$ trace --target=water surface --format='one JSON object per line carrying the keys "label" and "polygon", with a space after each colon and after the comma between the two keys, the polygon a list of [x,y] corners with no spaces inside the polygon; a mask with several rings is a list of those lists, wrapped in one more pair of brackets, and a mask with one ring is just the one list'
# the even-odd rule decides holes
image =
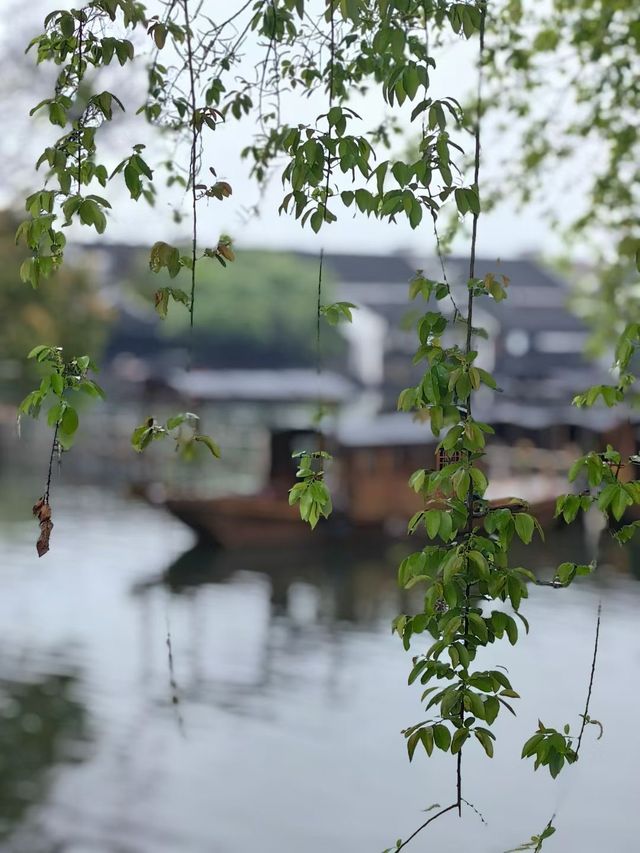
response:
{"label": "water surface", "polygon": [[[52,552],[40,561],[35,554],[36,525],[26,517],[29,496],[4,488],[0,543],[0,848],[15,853],[380,853],[420,824],[428,805],[453,801],[455,779],[453,758],[419,756],[409,765],[400,729],[421,719],[420,690],[405,685],[411,660],[388,630],[391,617],[408,605],[395,587],[396,552],[319,551],[218,554],[194,546],[190,532],[158,510],[96,490],[63,488],[56,496]],[[499,718],[493,762],[474,744],[464,752],[464,795],[483,812],[487,826],[472,812],[439,820],[410,848],[418,851],[499,853],[526,840],[557,812],[557,833],[544,850],[631,853],[640,849],[638,712],[640,663],[638,560],[614,546],[597,575],[566,591],[534,589],[524,607],[533,631],[514,649],[503,643],[487,650],[483,663],[508,665],[515,688],[524,695],[517,718]],[[601,741],[589,730],[579,762],[554,781],[519,758],[521,747],[541,719],[551,725],[577,724],[584,705],[598,602],[603,601],[602,637],[591,711],[606,727]],[[529,566],[588,557],[590,546],[573,535],[556,536],[529,555]]]}

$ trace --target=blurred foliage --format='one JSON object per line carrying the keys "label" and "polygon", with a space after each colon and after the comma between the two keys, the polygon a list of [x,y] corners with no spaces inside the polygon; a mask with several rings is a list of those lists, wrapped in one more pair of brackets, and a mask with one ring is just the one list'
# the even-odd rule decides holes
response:
{"label": "blurred foliage", "polygon": [[70,676],[50,675],[34,681],[16,682],[12,681],[0,682],[0,843],[4,842],[24,819],[30,808],[42,803],[47,793],[51,770],[61,762],[82,760],[89,739],[86,708],[72,696],[77,682]]}
{"label": "blurred foliage", "polygon": [[88,271],[68,264],[36,291],[21,281],[18,270],[26,255],[24,248],[16,246],[15,236],[18,220],[10,212],[4,211],[0,214],[0,387],[4,389],[4,395],[17,396],[32,380],[36,369],[33,364],[26,362],[26,355],[35,346],[43,342],[58,345],[71,352],[90,352],[95,356],[100,357],[110,321],[110,312],[97,290]]}
{"label": "blurred foliage", "polygon": [[[500,129],[514,139],[516,157],[511,146],[504,158],[497,196],[527,204],[535,199],[542,203],[554,228],[566,237],[568,250],[587,258],[591,269],[573,270],[578,293],[575,308],[594,326],[597,349],[606,349],[640,308],[640,219],[638,212],[640,177],[640,133],[638,129],[640,89],[636,84],[639,72],[640,19],[636,0],[550,0],[549,4],[512,0],[497,5],[491,17],[491,45],[487,65],[490,84],[489,98],[502,122]],[[558,186],[564,195],[558,202]]]}
{"label": "blurred foliage", "polygon": [[[223,268],[213,259],[208,263],[201,261],[198,267],[198,302],[195,319],[193,344],[196,356],[204,354],[215,362],[215,366],[242,366],[265,362],[262,366],[272,366],[284,364],[313,365],[316,360],[316,326],[318,275],[319,259],[297,257],[283,252],[238,250],[234,263]],[[153,295],[159,284],[159,276],[165,276],[168,284],[170,280],[166,273],[153,273],[141,263],[130,285],[149,304],[153,304]],[[173,339],[188,335],[189,310],[176,304],[162,323],[161,332]],[[343,351],[343,339],[336,330],[322,323],[322,356],[336,355]],[[334,288],[325,263],[322,286],[322,303],[330,302]]]}

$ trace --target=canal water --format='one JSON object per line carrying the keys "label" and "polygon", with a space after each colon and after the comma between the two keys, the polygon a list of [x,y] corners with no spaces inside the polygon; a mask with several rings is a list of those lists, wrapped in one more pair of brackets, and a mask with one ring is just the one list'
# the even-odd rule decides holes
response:
{"label": "canal water", "polygon": [[[411,659],[388,629],[392,616],[408,606],[394,584],[398,550],[217,553],[195,547],[190,532],[159,510],[99,490],[62,488],[55,495],[52,551],[39,561],[35,553],[36,524],[29,519],[30,490],[4,484],[0,525],[0,850],[19,853],[380,853],[422,823],[431,804],[449,805],[454,796],[454,759],[419,755],[409,764],[400,729],[422,719],[419,688],[406,686]],[[485,822],[467,808],[461,820],[451,813],[434,824],[408,848],[417,851],[501,853],[529,839],[555,812],[557,832],[543,850],[630,853],[640,850],[640,813],[637,804],[640,776],[640,654],[638,556],[615,545],[607,549],[598,573],[567,590],[533,589],[524,609],[533,629],[515,649],[502,643],[485,651],[484,666],[507,665],[514,687],[523,695],[516,718],[507,715],[498,719],[496,757],[490,762],[477,746],[464,749],[464,796],[481,811]],[[601,643],[590,712],[605,726],[601,741],[594,726],[587,729],[580,760],[554,780],[520,759],[520,749],[541,719],[550,725],[577,727],[584,706],[599,601],[602,605]],[[543,570],[565,559],[589,558],[591,545],[567,533],[550,535],[546,544],[518,555],[520,563]]]}

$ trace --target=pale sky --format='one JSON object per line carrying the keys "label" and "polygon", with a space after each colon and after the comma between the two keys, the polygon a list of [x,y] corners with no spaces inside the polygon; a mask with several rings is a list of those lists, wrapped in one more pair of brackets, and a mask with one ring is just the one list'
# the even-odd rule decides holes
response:
{"label": "pale sky", "polygon": [[[229,233],[240,246],[375,253],[403,250],[418,255],[433,254],[434,244],[430,217],[426,216],[417,231],[412,231],[403,217],[396,225],[375,221],[338,204],[333,206],[339,222],[324,227],[317,236],[307,226],[304,230],[292,216],[276,213],[284,193],[279,178],[273,181],[262,202],[260,216],[247,219],[244,211],[258,199],[257,189],[248,179],[248,164],[240,159],[239,152],[251,139],[251,127],[246,123],[231,123],[208,135],[204,166],[214,165],[219,177],[229,181],[233,187],[233,196],[223,202],[214,200],[199,204],[200,238],[203,245],[215,244],[220,233]],[[482,215],[479,232],[480,253],[493,258],[515,256],[525,253],[554,254],[562,246],[539,209],[531,206],[521,213],[512,206],[505,205],[494,212]],[[188,224],[176,229],[171,216],[171,195],[161,189],[156,209],[149,209],[144,202],[134,203],[118,192],[114,198],[114,210],[104,239],[139,243],[152,242],[158,239],[174,240],[188,233]],[[43,73],[38,72],[28,80],[29,92],[15,100],[15,130],[6,144],[11,148],[12,156],[21,158],[27,181],[33,180],[33,189],[38,188],[38,179],[28,166],[56,135],[56,129],[44,122],[35,122],[26,115],[29,105],[47,95]],[[475,76],[469,44],[447,48],[440,54],[438,71],[432,81],[435,96],[452,95],[462,100],[474,85]],[[109,132],[108,157],[113,165],[129,153],[132,142],[153,140],[140,118],[132,127],[130,121],[119,121]],[[312,122],[327,106],[321,98],[312,104],[296,96],[283,99],[283,112],[290,122]],[[488,190],[499,175],[495,170],[498,159],[509,154],[509,141],[500,137],[496,142],[485,142],[481,182]],[[132,85],[126,66],[122,73],[113,72],[113,90],[122,97],[123,89],[130,96],[126,100],[129,116],[134,114],[142,96],[142,85]],[[383,116],[386,108],[375,98],[369,96],[352,104],[363,118],[363,127],[373,127]],[[579,191],[569,199],[553,185],[547,189],[551,197],[557,192],[557,204],[567,217],[578,210]],[[75,228],[68,236],[94,240],[96,232]],[[166,156],[155,144],[149,151],[149,162],[153,166],[154,154]],[[458,241],[454,248],[463,254],[468,248],[467,238]],[[417,124],[410,129],[407,120],[408,139],[415,138]],[[8,10],[14,0],[0,0],[0,6]],[[37,0],[41,10],[50,8],[51,4]]]}

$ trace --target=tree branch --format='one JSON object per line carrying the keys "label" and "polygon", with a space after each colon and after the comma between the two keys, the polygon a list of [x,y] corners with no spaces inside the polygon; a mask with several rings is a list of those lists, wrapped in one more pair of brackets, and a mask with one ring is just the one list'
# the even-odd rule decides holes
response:
{"label": "tree branch", "polygon": [[584,711],[582,715],[582,724],[580,729],[576,751],[577,756],[580,750],[582,739],[587,722],[595,674],[598,651],[602,604],[600,602],[598,606],[596,628],[591,668],[590,677]]}
{"label": "tree branch", "polygon": [[454,802],[431,817],[413,832],[408,838],[395,848],[394,853],[396,853],[405,847],[423,830],[430,824],[448,812],[459,808],[459,801]]}

